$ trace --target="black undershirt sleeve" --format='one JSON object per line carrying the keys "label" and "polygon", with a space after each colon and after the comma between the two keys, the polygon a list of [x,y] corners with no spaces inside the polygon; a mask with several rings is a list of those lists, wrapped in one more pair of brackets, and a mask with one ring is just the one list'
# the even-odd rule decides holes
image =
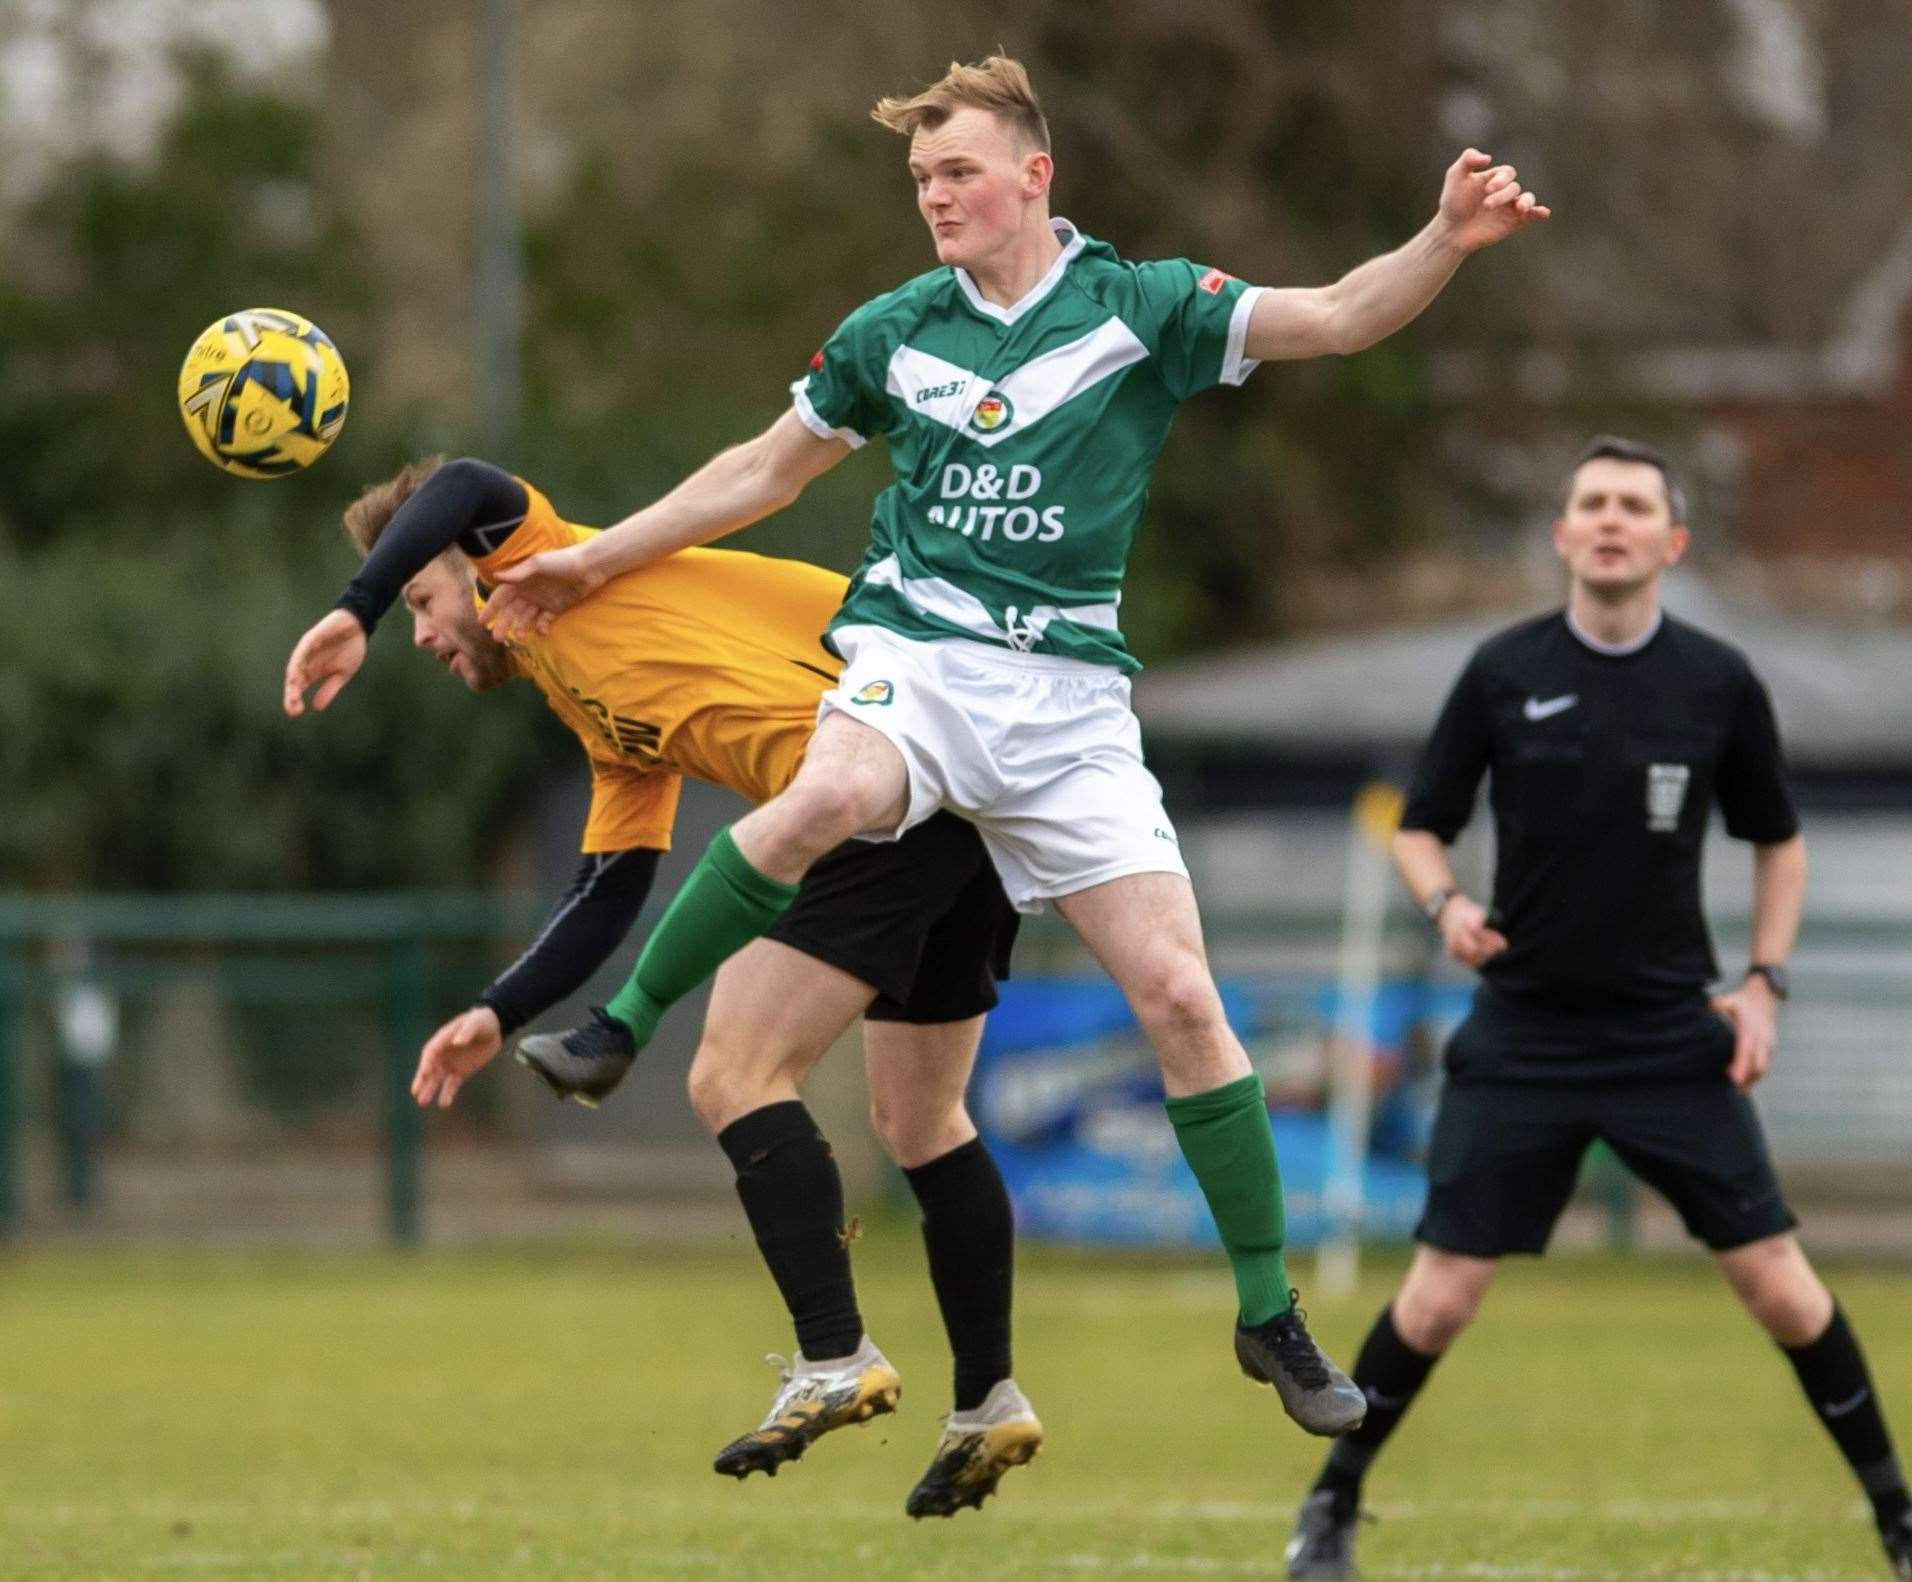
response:
{"label": "black undershirt sleeve", "polygon": [[475,557],[492,552],[523,519],[530,505],[525,487],[508,472],[474,458],[461,458],[441,465],[397,511],[336,605],[354,615],[369,634],[412,578],[441,553],[455,545]]}
{"label": "black undershirt sleeve", "polygon": [[1769,694],[1756,675],[1747,672],[1717,777],[1717,800],[1729,835],[1760,844],[1775,844],[1789,839],[1799,831],[1799,820],[1785,780],[1784,760]]}
{"label": "black undershirt sleeve", "polygon": [[1490,724],[1476,658],[1469,662],[1450,693],[1418,763],[1401,821],[1401,829],[1431,832],[1450,845],[1470,819],[1480,781],[1488,766],[1491,747]]}
{"label": "black undershirt sleeve", "polygon": [[641,848],[612,853],[586,854],[570,887],[562,895],[533,942],[477,999],[496,1013],[504,1034],[511,1033],[578,989],[620,946],[639,915],[654,880],[660,854],[656,849]]}

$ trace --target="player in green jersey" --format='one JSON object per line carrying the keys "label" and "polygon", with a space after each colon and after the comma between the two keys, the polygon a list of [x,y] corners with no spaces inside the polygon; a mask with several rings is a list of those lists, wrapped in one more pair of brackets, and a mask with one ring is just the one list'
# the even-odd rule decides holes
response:
{"label": "player in green jersey", "polygon": [[540,557],[508,577],[488,616],[504,633],[552,616],[614,573],[725,535],[778,509],[875,433],[886,437],[896,478],[875,503],[871,549],[825,639],[847,661],[795,782],[716,839],[653,934],[606,1020],[549,1039],[576,1059],[624,1057],[647,1039],[665,1008],[776,919],[811,863],[844,838],[893,839],[946,806],[976,823],[1016,906],[1055,905],[1123,989],[1161,1064],[1171,1122],[1214,1215],[1237,1285],[1236,1358],[1308,1431],[1337,1435],[1359,1424],[1367,1403],[1308,1337],[1283,1265],[1284,1210],[1264,1091],[1224,1016],[1206,961],[1195,900],[1128,704],[1129,655],[1118,625],[1123,568],[1174,408],[1202,388],[1242,382],[1260,361],[1353,353],[1400,329],[1433,299],[1465,257],[1548,216],[1510,168],[1470,149],[1446,172],[1436,215],[1411,241],[1322,288],[1260,288],[1184,260],[1133,265],[1048,211],[1053,164],[1046,125],[1024,68],[995,56],[906,99],[881,100],[875,119],[909,138],[909,166],[941,266],[851,313],[794,388],[794,410],[589,545]]}

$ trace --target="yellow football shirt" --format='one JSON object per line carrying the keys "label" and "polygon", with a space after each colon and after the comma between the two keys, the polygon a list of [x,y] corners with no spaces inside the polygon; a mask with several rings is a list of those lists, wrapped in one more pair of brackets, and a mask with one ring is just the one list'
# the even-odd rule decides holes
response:
{"label": "yellow football shirt", "polygon": [[[758,804],[790,783],[814,729],[819,698],[836,680],[842,664],[821,645],[820,636],[843,599],[847,579],[809,564],[734,551],[689,548],[638,571],[621,574],[555,621],[549,635],[525,635],[507,644],[522,673],[538,685],[555,714],[577,735],[592,765],[593,793],[582,844],[585,853],[668,847],[683,774],[727,787]],[[503,545],[473,563],[482,581],[535,554],[585,541],[595,532],[559,519],[547,498],[527,484],[528,513]]]}

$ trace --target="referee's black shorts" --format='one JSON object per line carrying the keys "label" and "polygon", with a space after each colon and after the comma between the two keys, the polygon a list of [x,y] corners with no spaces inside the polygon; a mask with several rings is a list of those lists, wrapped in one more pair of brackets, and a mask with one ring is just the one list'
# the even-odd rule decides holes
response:
{"label": "referee's black shorts", "polygon": [[984,1014],[997,1004],[996,982],[1007,978],[1019,921],[973,825],[945,810],[892,842],[847,841],[817,862],[803,878],[795,901],[765,936],[853,975],[877,991],[866,1018],[920,1024],[953,1022]]}
{"label": "referee's black shorts", "polygon": [[[1454,1037],[1467,1043],[1466,1074],[1451,1075],[1440,1102],[1429,1153],[1429,1196],[1415,1239],[1434,1248],[1479,1257],[1541,1253],[1575,1186],[1584,1155],[1594,1140],[1604,1141],[1633,1174],[1670,1200],[1690,1234],[1715,1251],[1724,1251],[1788,1231],[1797,1223],[1782,1194],[1752,1102],[1724,1076],[1734,1043],[1731,1028],[1701,1000],[1694,1006],[1688,1034],[1705,1058],[1694,1063],[1695,1046],[1665,1051],[1674,1070],[1698,1064],[1712,1073],[1663,1080],[1513,1081],[1496,1078],[1494,1054],[1515,1055],[1483,1048],[1480,1018],[1470,1018]],[[1506,1035],[1490,1018],[1486,1037]]]}

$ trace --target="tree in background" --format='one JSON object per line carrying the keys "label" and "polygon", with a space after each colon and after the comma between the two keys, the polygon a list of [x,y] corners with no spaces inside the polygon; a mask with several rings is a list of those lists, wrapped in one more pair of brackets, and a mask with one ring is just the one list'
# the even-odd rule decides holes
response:
{"label": "tree in background", "polygon": [[[1674,444],[1705,415],[1624,384],[1628,357],[1673,348],[1810,353],[1898,231],[1912,196],[1891,47],[1912,29],[1912,0],[1808,8],[1611,6],[1600,0],[1354,0],[1332,6],[980,0],[967,8],[847,8],[821,0],[705,0],[692,21],[676,0],[552,0],[521,11],[517,75],[526,276],[523,427],[492,459],[534,479],[574,521],[609,522],[656,495],[721,444],[759,430],[844,312],[930,262],[896,141],[864,119],[869,101],[1002,45],[1031,63],[1057,135],[1059,209],[1133,258],[1185,254],[1259,281],[1317,283],[1406,236],[1427,217],[1441,168],[1468,141],[1512,158],[1563,216],[1547,244],[1463,273],[1432,314],[1361,357],[1261,370],[1240,395],[1191,402],[1164,456],[1134,559],[1124,625],[1146,661],[1408,606],[1406,564],[1449,552],[1469,590],[1546,507],[1562,447],[1591,427],[1636,426]],[[19,615],[0,635],[0,719],[10,816],[0,830],[0,882],[117,886],[444,883],[462,878],[482,836],[508,826],[529,782],[570,759],[530,698],[476,707],[383,641],[361,686],[386,690],[312,731],[290,732],[275,710],[284,648],[352,569],[335,517],[355,489],[419,450],[468,450],[477,428],[471,328],[477,83],[473,4],[330,0],[328,59],[306,73],[312,92],[236,80],[208,57],[191,61],[182,105],[146,159],[71,151],[0,234],[0,568]],[[216,314],[257,303],[309,312],[340,342],[354,378],[354,410],[339,445],[310,474],[262,486],[222,476],[194,455],[172,410],[172,377],[189,339]],[[854,458],[739,544],[849,569],[863,548],[881,460]],[[1837,152],[1864,187],[1813,178]]]}
{"label": "tree in background", "polygon": [[380,383],[372,324],[382,291],[369,257],[321,177],[322,131],[306,105],[234,82],[211,56],[191,61],[185,99],[149,160],[86,152],[55,171],[9,232],[0,296],[0,565],[13,613],[0,635],[0,738],[5,745],[8,817],[0,827],[0,869],[9,885],[116,888],[463,883],[482,833],[498,828],[535,767],[521,745],[542,710],[480,708],[390,646],[367,678],[373,694],[317,731],[291,729],[277,708],[284,652],[335,593],[352,561],[336,525],[344,501],[415,448],[418,416],[356,406],[339,445],[311,473],[263,484],[230,478],[195,454],[173,409],[173,380],[184,349],[208,320],[240,306],[288,304],[312,315],[343,347],[360,391]]}
{"label": "tree in background", "polygon": [[[1427,25],[1411,16],[1378,29],[1376,6],[1319,7],[985,6],[976,18],[933,28],[899,11],[851,19],[829,6],[801,5],[772,23],[765,5],[727,0],[710,20],[727,45],[713,52],[654,7],[572,3],[572,27],[525,44],[527,138],[561,127],[570,157],[540,179],[530,209],[527,452],[572,460],[582,510],[615,519],[722,445],[762,426],[784,401],[784,388],[847,310],[934,262],[912,205],[900,143],[867,121],[871,97],[1006,42],[1031,63],[1058,142],[1057,208],[1131,257],[1190,255],[1255,280],[1318,282],[1405,238],[1427,219],[1449,148],[1427,112],[1434,90]],[[1242,396],[1192,403],[1165,452],[1135,559],[1124,624],[1146,661],[1269,634],[1290,621],[1285,573],[1311,561],[1361,564],[1427,530],[1435,443],[1423,343],[1418,332],[1336,365],[1263,370]],[[881,464],[859,460],[835,471],[792,508],[739,542],[850,569],[862,551]],[[783,69],[791,37],[802,37],[803,72]]]}

